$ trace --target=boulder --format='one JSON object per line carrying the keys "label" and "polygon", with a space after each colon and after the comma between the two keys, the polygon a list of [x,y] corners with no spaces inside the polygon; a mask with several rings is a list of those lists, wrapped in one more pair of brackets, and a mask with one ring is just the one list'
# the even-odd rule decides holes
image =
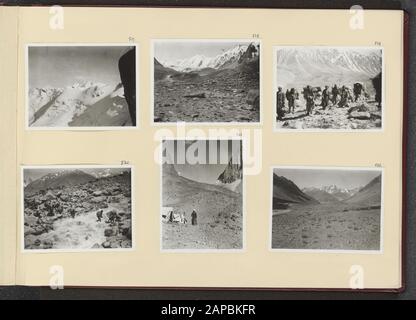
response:
{"label": "boulder", "polygon": [[42,245],[43,249],[49,249],[53,248],[53,242],[49,240],[45,240]]}
{"label": "boulder", "polygon": [[[128,227],[123,228],[121,230],[121,234],[128,237],[129,238],[131,238],[131,229]],[[129,234],[130,236],[130,237],[128,236]]]}
{"label": "boulder", "polygon": [[110,237],[114,235],[113,229],[105,229],[104,232],[104,236],[106,237]]}
{"label": "boulder", "polygon": [[120,248],[121,246],[120,241],[116,240],[112,241],[111,242],[110,247],[113,248]]}
{"label": "boulder", "polygon": [[120,201],[120,197],[116,196],[111,196],[113,197],[109,197],[108,201],[112,203],[119,203]]}
{"label": "boulder", "polygon": [[376,113],[372,112],[370,113],[372,118],[375,119],[381,119],[382,118],[381,114]]}
{"label": "boulder", "polygon": [[117,212],[114,210],[110,210],[110,211],[106,213],[108,219],[113,221],[114,220],[117,218]]}
{"label": "boulder", "polygon": [[25,226],[24,229],[24,235],[26,236],[32,234],[34,234],[35,230],[33,228]]}
{"label": "boulder", "polygon": [[123,240],[121,243],[121,248],[130,248],[132,247],[132,243],[131,240]]}
{"label": "boulder", "polygon": [[46,228],[40,225],[38,225],[33,228],[32,229],[31,234],[36,235],[34,236],[40,235],[46,232],[47,231]]}
{"label": "boulder", "polygon": [[98,203],[97,207],[100,209],[104,209],[108,208],[108,206],[107,202],[100,202],[102,203]]}
{"label": "boulder", "polygon": [[95,196],[101,196],[103,193],[103,191],[94,191],[92,194]]}
{"label": "boulder", "polygon": [[111,248],[111,243],[108,241],[106,241],[102,243],[102,247],[105,248]]}
{"label": "boulder", "polygon": [[103,196],[96,196],[98,197],[93,197],[90,201],[94,203],[98,203],[105,202],[107,199],[107,197]]}
{"label": "boulder", "polygon": [[236,118],[240,121],[250,121],[251,119],[251,118],[241,115]]}
{"label": "boulder", "polygon": [[370,109],[368,105],[364,103],[361,104],[356,106],[354,106],[348,109],[348,114],[351,114],[353,112],[369,112]]}

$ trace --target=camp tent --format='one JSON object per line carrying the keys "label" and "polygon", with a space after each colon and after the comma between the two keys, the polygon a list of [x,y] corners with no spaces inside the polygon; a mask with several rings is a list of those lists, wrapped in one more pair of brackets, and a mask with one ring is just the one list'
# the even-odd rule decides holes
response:
{"label": "camp tent", "polygon": [[177,223],[185,223],[183,215],[175,208],[171,207],[162,207],[161,214],[162,221],[167,223],[170,219],[170,213],[173,212],[172,222]]}

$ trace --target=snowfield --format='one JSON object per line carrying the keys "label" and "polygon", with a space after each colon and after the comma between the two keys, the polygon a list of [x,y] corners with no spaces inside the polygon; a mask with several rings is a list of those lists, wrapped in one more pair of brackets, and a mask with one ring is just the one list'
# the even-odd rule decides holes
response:
{"label": "snowfield", "polygon": [[65,88],[31,88],[29,91],[29,111],[28,119],[30,127],[37,127],[102,126],[122,126],[131,125],[131,121],[129,116],[127,103],[124,97],[124,90],[122,84],[106,84],[89,81],[75,83]]}

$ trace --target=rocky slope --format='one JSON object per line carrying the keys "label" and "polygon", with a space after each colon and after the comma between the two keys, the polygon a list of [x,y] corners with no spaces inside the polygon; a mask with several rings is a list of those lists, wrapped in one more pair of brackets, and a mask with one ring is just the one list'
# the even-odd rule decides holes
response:
{"label": "rocky slope", "polygon": [[353,196],[345,200],[345,203],[363,206],[367,206],[372,207],[372,206],[379,207],[381,204],[381,175],[379,175],[362,188]]}
{"label": "rocky slope", "polygon": [[224,170],[219,176],[217,180],[217,184],[222,186],[232,191],[240,193],[242,192],[243,169],[241,158],[239,163],[235,163],[236,161],[231,158],[227,166]]}
{"label": "rocky slope", "polygon": [[286,208],[288,203],[309,204],[318,204],[318,201],[312,197],[304,193],[295,183],[288,179],[284,177],[273,174],[273,209]]}
{"label": "rocky slope", "polygon": [[[69,184],[55,184],[47,190],[41,189],[37,193],[33,187],[29,192],[25,187],[24,202],[24,233],[25,249],[93,249],[116,248],[131,248],[131,175],[129,170],[118,175],[96,179],[83,174],[82,179],[78,179],[78,183],[73,182]],[[98,222],[97,213],[102,210],[103,219]],[[76,176],[82,176],[79,172]]]}

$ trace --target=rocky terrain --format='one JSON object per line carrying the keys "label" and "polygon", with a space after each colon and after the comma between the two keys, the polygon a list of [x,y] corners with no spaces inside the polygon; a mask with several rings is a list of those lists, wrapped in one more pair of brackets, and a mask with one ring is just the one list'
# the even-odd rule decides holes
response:
{"label": "rocky terrain", "polygon": [[[186,224],[174,223],[163,223],[162,230],[162,245],[163,249],[241,249],[243,245],[243,204],[242,195],[238,190],[232,191],[223,184],[217,185],[197,182],[186,178],[179,175],[173,164],[165,164],[163,167],[163,189],[162,193],[163,201],[163,207],[171,207],[175,213],[184,213],[188,222]],[[236,175],[232,178],[230,174],[231,169],[227,167],[221,177],[228,176],[229,184],[241,182],[242,177],[239,171],[233,171]],[[198,215],[198,225],[191,225],[191,213],[194,208]]]}
{"label": "rocky terrain", "polygon": [[366,103],[358,102],[349,102],[346,107],[331,106],[325,110],[320,106],[320,101],[316,101],[315,107],[310,115],[306,115],[306,103],[303,98],[300,98],[295,109],[294,113],[289,113],[287,105],[286,106],[286,113],[282,120],[278,120],[276,124],[276,129],[343,129],[347,130],[366,129],[378,129],[382,127],[382,110],[377,107],[377,103],[374,101],[367,101]]}
{"label": "rocky terrain", "polygon": [[347,203],[357,205],[366,206],[379,207],[381,202],[381,175],[374,179],[369,183],[352,196],[344,201]]}
{"label": "rocky terrain", "polygon": [[364,209],[344,204],[334,204],[327,203],[309,206],[292,205],[289,212],[283,213],[274,212],[272,223],[272,249],[308,249],[351,250],[380,250],[380,209]]}
{"label": "rocky terrain", "polygon": [[245,47],[237,47],[217,57],[210,58],[202,57],[194,57],[185,62],[181,61],[176,65],[164,65],[155,58],[154,64],[154,122],[176,122],[180,121],[193,122],[258,122],[260,113],[259,78],[259,46],[251,44]]}
{"label": "rocky terrain", "polygon": [[[119,174],[102,177],[96,177],[79,170],[65,170],[59,173],[48,174],[29,183],[24,190],[24,249],[88,249],[131,248],[132,244],[131,225],[131,175],[129,169]],[[100,222],[96,214],[102,211],[102,218]]]}
{"label": "rocky terrain", "polygon": [[[381,206],[381,175],[375,178],[348,199],[342,200],[321,189],[307,189],[304,194],[298,187],[294,188],[294,183],[286,178],[275,175],[274,186],[279,185],[278,189],[274,188],[272,228],[272,249],[318,249],[361,250],[380,250]],[[287,194],[283,198],[282,194]]]}

